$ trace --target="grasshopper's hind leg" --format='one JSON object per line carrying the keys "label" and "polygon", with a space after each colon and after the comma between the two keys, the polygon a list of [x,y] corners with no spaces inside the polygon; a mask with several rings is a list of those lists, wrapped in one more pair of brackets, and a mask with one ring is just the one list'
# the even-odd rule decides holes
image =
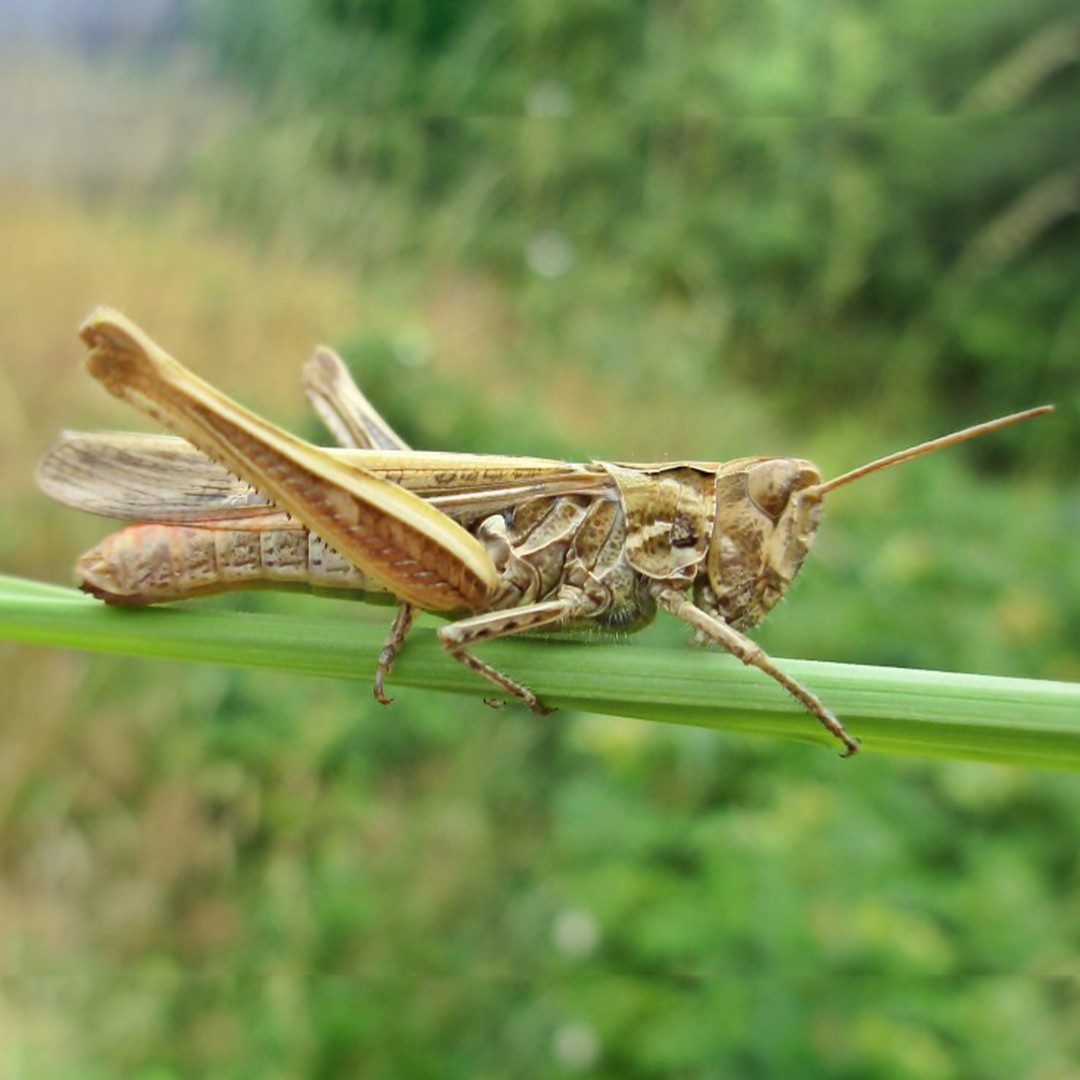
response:
{"label": "grasshopper's hind leg", "polygon": [[439,629],[440,642],[456,660],[490,681],[508,695],[519,700],[537,715],[547,715],[555,710],[543,704],[534,691],[467,651],[469,646],[491,639],[550,628],[584,617],[594,609],[594,603],[582,592],[576,589],[564,589],[559,598],[501,611],[488,612],[461,620]]}
{"label": "grasshopper's hind leg", "polygon": [[[304,388],[310,402],[325,424],[342,446],[355,448],[406,451],[410,446],[396,433],[357,387],[343,361],[329,348],[319,347],[304,367]],[[385,693],[384,685],[413,621],[416,608],[404,602],[399,609],[378,658],[373,687],[374,698],[381,704],[389,704],[394,700]]]}
{"label": "grasshopper's hind leg", "polygon": [[402,646],[414,619],[415,609],[411,604],[403,603],[399,608],[386,640],[378,658],[373,688],[374,697],[381,704],[389,704],[394,700],[384,693],[384,679],[392,672],[395,659]]}
{"label": "grasshopper's hind leg", "polygon": [[407,450],[412,449],[378,412],[356,385],[346,365],[337,354],[324,346],[319,346],[305,365],[303,375],[305,392],[311,405],[340,444],[346,447],[388,450]]}

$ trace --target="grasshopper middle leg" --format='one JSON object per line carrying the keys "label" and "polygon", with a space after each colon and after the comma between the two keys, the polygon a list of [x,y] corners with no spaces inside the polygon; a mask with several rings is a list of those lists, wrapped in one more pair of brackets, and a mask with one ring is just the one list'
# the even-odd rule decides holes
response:
{"label": "grasshopper middle leg", "polygon": [[524,704],[536,715],[547,715],[555,710],[543,704],[533,691],[467,651],[468,647],[481,641],[558,626],[585,616],[593,610],[594,604],[582,591],[565,588],[558,598],[502,611],[489,612],[460,620],[440,629],[439,636],[441,643],[454,658]]}

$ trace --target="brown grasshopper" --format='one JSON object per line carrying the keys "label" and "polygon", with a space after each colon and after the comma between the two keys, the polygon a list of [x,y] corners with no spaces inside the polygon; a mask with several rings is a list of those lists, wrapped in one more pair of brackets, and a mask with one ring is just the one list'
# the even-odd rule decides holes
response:
{"label": "brown grasshopper", "polygon": [[871,472],[1050,411],[1049,405],[990,421],[896,453],[825,482],[814,465],[802,459],[751,457],[720,463],[569,463],[538,458],[413,451],[374,410],[333,352],[319,348],[305,369],[305,392],[344,449],[316,447],[246,410],[183,367],[122,314],[102,307],[91,314],[79,332],[90,349],[87,368],[108,390],[183,436],[65,433],[42,461],[37,480],[48,494],[76,508],[138,522],[109,536],[77,561],[81,587],[111,604],[140,605],[188,598],[251,585],[295,585],[393,597],[402,603],[376,667],[375,696],[385,703],[384,683],[418,608],[449,617],[438,638],[453,657],[541,715],[549,711],[531,690],[472,654],[472,645],[505,635],[589,626],[625,631],[640,628],[662,608],[783,686],[853,754],[859,745],[817,696],[783,672],[743,631],[757,624],[779,601],[808,554],[825,494]]}

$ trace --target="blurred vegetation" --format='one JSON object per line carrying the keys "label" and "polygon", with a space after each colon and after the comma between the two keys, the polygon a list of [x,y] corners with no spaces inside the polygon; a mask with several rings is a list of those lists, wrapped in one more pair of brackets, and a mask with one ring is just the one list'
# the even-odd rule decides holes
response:
{"label": "blurred vegetation", "polygon": [[[314,246],[342,253],[365,275],[403,258],[489,273],[511,289],[510,306],[531,328],[513,359],[536,366],[562,350],[608,378],[630,378],[641,390],[655,380],[658,364],[688,392],[698,380],[733,376],[767,389],[786,417],[824,424],[857,409],[939,425],[1052,396],[1066,409],[1055,425],[1012,446],[1029,460],[1050,458],[1068,475],[1080,443],[1075,357],[1080,347],[1075,254],[1080,203],[1076,53],[1080,22],[1061,0],[1011,5],[914,3],[834,4],[825,13],[798,0],[755,6],[710,0],[648,5],[481,0],[459,5],[361,0],[291,0],[269,19],[238,4],[215,4],[208,13],[223,68],[248,80],[262,103],[260,119],[215,166],[227,210],[265,230],[279,228],[282,208]],[[989,444],[971,451],[999,461],[1008,452]]]}
{"label": "blurred vegetation", "polygon": [[[149,193],[3,191],[0,229],[19,266],[0,283],[0,559],[3,569],[54,580],[102,527],[42,501],[31,484],[33,461],[56,428],[140,426],[78,377],[74,326],[94,301],[124,307],[173,351],[257,407],[302,428],[295,369],[314,340],[332,338],[397,428],[419,446],[637,459],[798,452],[834,473],[908,442],[1048,399],[1055,416],[838,493],[791,599],[756,636],[775,655],[1068,679],[1080,677],[1080,502],[1073,463],[1080,448],[1077,19],[1065,3],[663,3],[371,0],[222,0],[204,5],[199,29],[225,101],[246,100],[247,122],[213,143],[194,142],[189,174]],[[0,647],[0,956],[12,979],[0,981],[0,1059],[15,1077],[662,1076],[1071,1077],[1080,1058],[1080,793],[1069,775],[864,756],[846,764],[819,749],[580,715],[536,720],[408,689],[387,712],[350,684]],[[319,601],[258,596],[217,604],[303,612]],[[681,640],[667,621],[646,633]]]}

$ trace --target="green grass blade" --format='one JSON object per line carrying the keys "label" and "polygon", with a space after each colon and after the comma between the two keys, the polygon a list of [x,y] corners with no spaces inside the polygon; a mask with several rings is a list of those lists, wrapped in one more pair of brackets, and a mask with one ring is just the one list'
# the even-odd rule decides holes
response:
{"label": "green grass blade", "polygon": [[[1080,768],[1080,684],[789,660],[780,660],[784,669],[820,694],[862,740],[864,749],[1060,768]],[[347,678],[369,683],[389,623],[329,613],[343,607],[328,604],[326,615],[249,614],[187,606],[115,610],[70,589],[0,576],[0,638],[60,647],[267,668],[301,674]],[[769,679],[724,655],[702,650],[593,642],[503,640],[484,645],[483,656],[527,684],[553,705],[607,714],[835,744],[802,709]],[[413,631],[394,671],[395,684],[487,697],[491,688],[448,657],[440,648],[433,629],[422,626]]]}

